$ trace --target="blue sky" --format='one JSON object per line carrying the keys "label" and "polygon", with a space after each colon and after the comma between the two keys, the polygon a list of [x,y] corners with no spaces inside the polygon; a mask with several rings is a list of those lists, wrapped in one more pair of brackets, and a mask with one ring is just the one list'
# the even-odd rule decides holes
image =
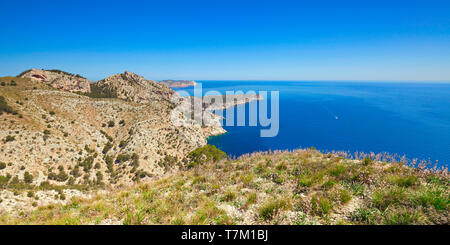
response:
{"label": "blue sky", "polygon": [[281,1],[235,1],[231,0],[187,1],[122,1],[48,0],[16,1],[0,0],[0,76],[15,75],[29,68],[60,69],[83,75],[94,80],[127,70],[133,71],[150,79],[241,80],[381,80],[450,81],[450,1]]}

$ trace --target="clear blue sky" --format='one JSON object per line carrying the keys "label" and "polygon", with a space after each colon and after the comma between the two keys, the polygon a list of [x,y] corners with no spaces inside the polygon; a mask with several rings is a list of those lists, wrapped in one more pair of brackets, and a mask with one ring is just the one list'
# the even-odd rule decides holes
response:
{"label": "clear blue sky", "polygon": [[29,0],[0,0],[0,76],[15,75],[29,68],[55,68],[81,74],[94,80],[127,70],[141,74],[150,79],[208,79],[225,80],[229,79],[272,80],[431,80],[450,81],[450,1],[343,1],[262,1],[209,0],[205,1],[141,1]]}

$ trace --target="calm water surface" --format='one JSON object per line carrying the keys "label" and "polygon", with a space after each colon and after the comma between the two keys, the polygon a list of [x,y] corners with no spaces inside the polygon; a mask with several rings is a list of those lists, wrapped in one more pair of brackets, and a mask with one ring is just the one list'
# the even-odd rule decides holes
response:
{"label": "calm water surface", "polygon": [[[450,161],[450,83],[398,83],[376,82],[302,82],[264,81],[201,81],[204,93],[210,90],[216,90],[223,93],[230,90],[279,91],[280,105],[280,123],[279,134],[272,138],[260,138],[261,127],[236,127],[224,127],[229,133],[220,136],[212,137],[208,140],[209,144],[215,145],[230,155],[238,156],[249,152],[283,149],[293,149],[313,146],[320,150],[329,151],[333,150],[373,152],[387,152],[406,156],[410,159],[415,158],[429,160],[433,162],[438,161],[440,166],[447,166]],[[177,90],[186,90],[193,96],[193,88]]]}

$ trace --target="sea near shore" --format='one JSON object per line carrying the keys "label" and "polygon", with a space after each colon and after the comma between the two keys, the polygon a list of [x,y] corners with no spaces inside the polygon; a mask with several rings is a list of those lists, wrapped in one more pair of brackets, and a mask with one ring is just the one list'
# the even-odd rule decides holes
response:
{"label": "sea near shore", "polygon": [[[236,156],[257,151],[280,150],[313,147],[322,151],[374,152],[379,153],[386,152],[400,156],[404,155],[409,159],[427,160],[434,164],[437,160],[439,166],[448,166],[450,158],[450,83],[390,82],[346,82],[270,81],[197,81],[202,84],[203,94],[213,89],[220,92],[241,90],[245,92],[250,91],[279,91],[280,128],[278,136],[271,138],[260,138],[260,127],[224,126],[228,133],[223,135],[209,138],[208,142],[225,151],[228,155]],[[184,90],[193,95],[193,87],[176,90]],[[245,105],[248,112],[249,105]]]}

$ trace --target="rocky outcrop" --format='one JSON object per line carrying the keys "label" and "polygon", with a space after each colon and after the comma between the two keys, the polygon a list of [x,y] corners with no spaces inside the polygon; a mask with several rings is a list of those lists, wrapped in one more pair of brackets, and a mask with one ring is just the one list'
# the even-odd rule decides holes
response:
{"label": "rocky outcrop", "polygon": [[72,74],[58,70],[48,70],[32,69],[22,73],[17,77],[24,78],[29,78],[34,81],[42,82],[48,84],[57,89],[73,92],[79,92],[86,93],[90,92],[90,81],[87,79],[79,75]]}
{"label": "rocky outcrop", "polygon": [[141,103],[147,103],[153,101],[160,101],[164,100],[169,101],[174,91],[166,86],[162,84],[156,82],[152,80],[148,80],[143,77],[128,71],[121,74],[117,74],[109,77],[96,83],[98,87],[108,90],[116,94],[118,98],[129,101]]}
{"label": "rocky outcrop", "polygon": [[196,83],[195,81],[185,80],[163,80],[159,82],[163,84],[164,84],[172,88],[178,88],[191,87],[196,85]]}

